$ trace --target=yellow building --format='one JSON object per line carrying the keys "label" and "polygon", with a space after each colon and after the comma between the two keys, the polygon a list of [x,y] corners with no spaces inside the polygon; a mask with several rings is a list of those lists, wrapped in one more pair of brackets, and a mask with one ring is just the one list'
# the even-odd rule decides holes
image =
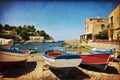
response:
{"label": "yellow building", "polygon": [[108,21],[108,20],[103,18],[97,17],[99,18],[92,18],[86,19],[85,26],[85,33],[82,35],[80,37],[81,40],[90,40],[94,38],[92,37],[96,34],[97,34],[103,30],[107,29]]}
{"label": "yellow building", "polygon": [[109,20],[109,27],[108,32],[109,36],[109,40],[120,40],[120,3],[109,15],[108,22]]}

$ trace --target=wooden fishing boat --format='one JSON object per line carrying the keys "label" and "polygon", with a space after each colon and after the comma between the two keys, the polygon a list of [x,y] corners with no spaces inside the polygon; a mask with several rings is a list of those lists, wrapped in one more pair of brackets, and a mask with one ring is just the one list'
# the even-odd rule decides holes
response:
{"label": "wooden fishing boat", "polygon": [[82,59],[81,58],[79,55],[75,54],[69,54],[71,53],[67,54],[69,53],[64,53],[57,51],[51,50],[49,50],[45,52],[43,56],[45,60],[46,64],[48,64],[48,65],[56,68],[60,68],[71,67],[76,67],[80,64]]}
{"label": "wooden fishing boat", "polygon": [[8,39],[0,38],[0,48],[6,48],[6,49],[11,47],[13,44],[13,40],[12,39]]}
{"label": "wooden fishing boat", "polygon": [[38,52],[37,49],[28,49],[30,54],[37,53]]}
{"label": "wooden fishing boat", "polygon": [[23,50],[25,49],[19,50],[21,49],[14,47],[12,47],[8,49],[19,51],[20,51],[26,54],[29,54],[31,52],[28,50]]}
{"label": "wooden fishing boat", "polygon": [[31,52],[28,50],[19,50],[22,52],[29,54]]}
{"label": "wooden fishing boat", "polygon": [[82,57],[82,61],[81,64],[83,64],[97,69],[104,70],[106,69],[109,62],[110,56],[110,54],[78,54]]}
{"label": "wooden fishing boat", "polygon": [[27,59],[29,54],[27,54],[23,52],[16,50],[10,49],[6,49],[0,48],[0,70],[3,69],[1,70],[5,69],[9,69],[19,65],[20,64],[26,62]]}
{"label": "wooden fishing boat", "polygon": [[102,49],[92,48],[91,51],[103,54],[107,53],[112,54],[115,52],[115,49],[111,49],[107,50]]}
{"label": "wooden fishing boat", "polygon": [[104,49],[93,48],[90,50],[94,53],[99,54],[110,54],[111,55],[110,60],[111,61],[113,61],[115,57],[115,53],[114,55],[115,51],[115,48],[113,49],[104,50]]}

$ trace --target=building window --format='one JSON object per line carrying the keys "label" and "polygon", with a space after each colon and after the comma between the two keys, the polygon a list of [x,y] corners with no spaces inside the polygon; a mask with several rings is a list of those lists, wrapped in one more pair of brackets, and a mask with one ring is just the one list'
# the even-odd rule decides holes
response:
{"label": "building window", "polygon": [[111,27],[113,27],[113,16],[109,19],[111,19]]}
{"label": "building window", "polygon": [[105,27],[105,25],[103,24],[101,24],[101,29],[102,31]]}
{"label": "building window", "polygon": [[117,19],[118,22],[120,27],[120,20],[118,16]]}

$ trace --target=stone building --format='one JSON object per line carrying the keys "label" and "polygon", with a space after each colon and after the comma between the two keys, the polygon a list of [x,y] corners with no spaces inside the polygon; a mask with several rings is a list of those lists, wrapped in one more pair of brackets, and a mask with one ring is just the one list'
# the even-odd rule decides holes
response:
{"label": "stone building", "polygon": [[109,26],[108,30],[109,40],[120,40],[120,3],[109,15],[108,19],[109,23],[109,25],[108,28]]}
{"label": "stone building", "polygon": [[100,17],[96,18],[90,18],[86,19],[85,26],[85,33],[82,35],[80,35],[80,39],[83,40],[91,40],[95,38],[93,36],[98,33],[102,31],[103,30],[107,29],[108,24],[108,20]]}

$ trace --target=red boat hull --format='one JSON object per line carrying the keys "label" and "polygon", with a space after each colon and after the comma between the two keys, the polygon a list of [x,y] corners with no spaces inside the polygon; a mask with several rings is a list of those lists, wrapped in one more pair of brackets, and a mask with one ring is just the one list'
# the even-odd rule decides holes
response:
{"label": "red boat hull", "polygon": [[82,56],[82,60],[81,64],[88,65],[89,66],[103,70],[105,70],[107,67],[108,62],[109,64],[110,56],[112,55],[108,54],[80,54],[81,58]]}

